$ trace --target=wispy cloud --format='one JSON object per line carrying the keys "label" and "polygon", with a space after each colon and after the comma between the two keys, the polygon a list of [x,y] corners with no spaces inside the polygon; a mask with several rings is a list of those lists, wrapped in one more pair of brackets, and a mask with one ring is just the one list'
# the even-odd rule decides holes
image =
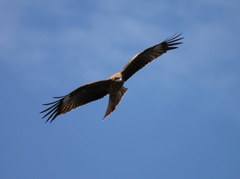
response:
{"label": "wispy cloud", "polygon": [[[196,72],[200,68],[208,71],[215,68],[219,74],[223,67],[220,64],[227,60],[238,66],[239,63],[235,60],[239,55],[237,47],[237,35],[238,31],[233,28],[237,23],[233,17],[238,11],[232,11],[233,5],[224,1],[191,2],[193,1],[178,3],[174,6],[166,1],[141,1],[140,5],[134,1],[129,1],[127,3],[120,1],[102,1],[96,4],[80,3],[75,7],[71,1],[62,0],[57,2],[51,1],[46,5],[41,2],[34,3],[26,0],[17,3],[7,2],[1,6],[1,23],[3,28],[0,29],[0,46],[2,50],[0,54],[2,61],[10,68],[15,67],[18,72],[25,71],[25,76],[20,78],[26,79],[29,74],[35,74],[34,76],[40,79],[44,74],[49,77],[43,83],[50,83],[59,75],[54,75],[55,72],[62,75],[60,79],[67,79],[71,76],[80,77],[85,81],[99,80],[105,78],[118,71],[137,53],[142,50],[159,42],[173,33],[180,30],[184,32],[185,39],[180,51],[174,54],[169,53],[168,56],[179,60],[170,60],[166,62],[157,63],[157,66],[161,66],[171,72],[178,73],[185,75]],[[196,78],[204,84],[205,80],[196,74]],[[32,84],[35,80],[25,81]],[[209,14],[202,13],[203,9]]]}

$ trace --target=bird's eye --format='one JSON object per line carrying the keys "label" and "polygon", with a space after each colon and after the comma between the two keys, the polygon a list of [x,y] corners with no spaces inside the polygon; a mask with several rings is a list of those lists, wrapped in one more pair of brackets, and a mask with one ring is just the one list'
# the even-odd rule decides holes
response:
{"label": "bird's eye", "polygon": [[115,80],[117,81],[121,81],[123,79],[120,77],[116,77]]}

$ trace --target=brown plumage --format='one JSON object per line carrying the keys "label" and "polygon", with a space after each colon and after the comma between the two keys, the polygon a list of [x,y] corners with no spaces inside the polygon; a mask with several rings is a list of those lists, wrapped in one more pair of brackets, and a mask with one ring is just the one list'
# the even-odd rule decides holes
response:
{"label": "brown plumage", "polygon": [[126,81],[134,74],[139,70],[152,61],[163,54],[170,50],[178,48],[179,47],[174,46],[183,43],[179,41],[184,38],[179,36],[182,34],[176,34],[161,43],[147,49],[133,57],[123,69],[123,70],[113,75],[109,79],[91,83],[82,86],[65,96],[59,97],[54,98],[61,98],[54,102],[43,105],[53,105],[40,113],[48,112],[43,116],[44,119],[47,115],[48,117],[47,121],[51,122],[59,115],[64,114],[76,108],[86,104],[93,101],[100,99],[109,94],[110,95],[109,100],[108,107],[103,119],[107,117],[113,112],[123,96],[127,90],[123,85],[125,81]]}

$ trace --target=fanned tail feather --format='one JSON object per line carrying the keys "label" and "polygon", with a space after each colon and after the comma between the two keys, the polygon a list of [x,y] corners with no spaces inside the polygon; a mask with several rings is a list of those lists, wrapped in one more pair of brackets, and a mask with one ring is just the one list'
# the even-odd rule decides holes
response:
{"label": "fanned tail feather", "polygon": [[110,93],[108,107],[103,119],[103,120],[107,117],[114,111],[116,107],[120,102],[121,99],[127,90],[127,88],[126,88],[122,86],[122,87],[117,93],[111,94]]}

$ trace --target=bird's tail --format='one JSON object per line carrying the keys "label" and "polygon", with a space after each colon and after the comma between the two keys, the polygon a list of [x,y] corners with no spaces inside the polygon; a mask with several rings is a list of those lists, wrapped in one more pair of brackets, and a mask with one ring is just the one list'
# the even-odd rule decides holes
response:
{"label": "bird's tail", "polygon": [[114,111],[116,107],[120,102],[121,99],[127,90],[128,89],[122,86],[120,90],[116,93],[112,94],[110,94],[109,99],[108,107],[103,119],[103,120],[107,117]]}

